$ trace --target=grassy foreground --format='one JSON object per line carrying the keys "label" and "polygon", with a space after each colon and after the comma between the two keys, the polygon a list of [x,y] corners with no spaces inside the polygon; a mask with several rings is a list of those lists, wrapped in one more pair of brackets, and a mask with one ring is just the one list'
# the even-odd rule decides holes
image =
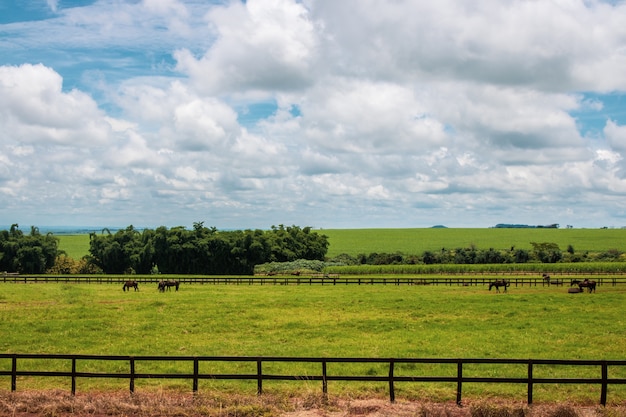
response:
{"label": "grassy foreground", "polygon": [[[191,355],[377,357],[604,359],[623,359],[626,348],[623,301],[626,288],[603,286],[594,294],[569,294],[564,287],[534,287],[510,288],[508,294],[489,292],[486,287],[404,286],[241,286],[184,285],[179,292],[159,293],[154,286],[142,286],[139,292],[123,293],[119,285],[93,284],[3,284],[0,299],[0,351],[4,353],[66,353],[140,355]],[[535,400],[557,400],[563,396],[582,402],[597,403],[599,387],[569,385],[536,387]],[[454,398],[454,386],[443,384],[406,384],[399,388],[399,395],[414,398],[426,397],[437,400]],[[464,397],[496,394],[509,398],[524,399],[525,386],[501,386],[476,384],[464,387]],[[355,383],[331,383],[330,392],[385,392],[385,384]],[[253,393],[256,387],[254,382],[202,381],[200,390],[215,387]],[[127,388],[127,381],[81,380],[78,390]],[[41,379],[19,379],[19,389],[68,386],[69,382]],[[149,381],[138,381],[138,390],[148,386],[190,389],[190,381],[163,380]],[[268,390],[321,390],[317,383],[278,383],[269,384]],[[432,365],[417,369],[413,364],[411,369],[399,369],[397,373],[454,374],[454,369]],[[545,368],[534,371],[537,377],[552,375],[578,377],[591,370],[572,369],[567,371]],[[148,365],[156,372],[190,372],[176,362],[159,362]],[[525,368],[501,367],[477,371],[489,375],[524,374]],[[344,371],[364,375],[385,375],[385,368],[370,364],[364,369]],[[218,372],[237,371],[254,372],[243,364],[222,364]],[[626,388],[612,386],[608,401],[626,397]],[[97,363],[92,365],[99,371],[117,366],[124,371],[120,364]],[[9,378],[0,378],[0,389],[9,389]],[[292,364],[278,364],[276,372],[286,372]],[[10,361],[0,361],[0,369],[10,369]],[[298,368],[294,373],[315,371]]]}

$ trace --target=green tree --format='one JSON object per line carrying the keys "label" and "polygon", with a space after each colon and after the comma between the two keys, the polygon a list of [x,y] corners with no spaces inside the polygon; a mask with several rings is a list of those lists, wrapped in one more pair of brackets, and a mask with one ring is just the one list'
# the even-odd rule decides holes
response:
{"label": "green tree", "polygon": [[29,235],[24,235],[17,224],[13,224],[9,231],[4,231],[0,232],[0,270],[23,273],[40,274],[52,267],[59,253],[58,248],[58,240],[50,233],[42,235],[37,227],[31,225],[31,231]]}

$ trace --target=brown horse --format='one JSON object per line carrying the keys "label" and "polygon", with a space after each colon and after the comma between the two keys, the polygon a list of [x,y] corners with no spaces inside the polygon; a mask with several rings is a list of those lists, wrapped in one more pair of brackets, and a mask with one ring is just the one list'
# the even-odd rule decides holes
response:
{"label": "brown horse", "polygon": [[178,291],[179,287],[179,281],[177,280],[166,280],[168,281],[161,280],[158,284],[158,290],[161,292],[165,292],[166,289],[171,291],[171,287],[175,287],[175,290]]}
{"label": "brown horse", "polygon": [[137,281],[133,280],[129,280],[125,282],[123,286],[123,291],[125,291],[128,289],[129,292],[130,290],[130,288],[134,288],[135,291],[138,291],[138,285]]}
{"label": "brown horse", "polygon": [[552,280],[549,274],[543,273],[542,276],[544,283],[548,284],[548,286],[553,285],[563,285],[563,280],[556,279]]}
{"label": "brown horse", "polygon": [[597,291],[596,290],[596,281],[587,279],[586,279],[581,282],[578,282],[579,289],[583,292],[583,288],[587,288],[589,293]]}
{"label": "brown horse", "polygon": [[507,280],[501,279],[503,280],[498,280],[491,282],[489,286],[489,290],[491,291],[492,287],[496,287],[496,292],[500,292],[500,287],[504,287],[504,292],[507,292],[507,289],[510,284]]}

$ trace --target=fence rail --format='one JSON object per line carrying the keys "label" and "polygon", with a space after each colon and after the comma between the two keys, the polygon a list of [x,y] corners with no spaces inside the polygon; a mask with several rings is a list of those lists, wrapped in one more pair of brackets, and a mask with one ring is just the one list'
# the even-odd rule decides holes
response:
{"label": "fence rail", "polygon": [[[453,359],[409,358],[339,358],[293,357],[199,356],[122,356],[55,354],[0,354],[0,364],[10,360],[10,370],[5,370],[0,365],[0,376],[9,376],[11,380],[11,391],[17,391],[17,378],[24,376],[47,377],[67,377],[71,379],[71,394],[75,396],[77,379],[82,378],[109,378],[128,379],[130,392],[134,393],[136,381],[140,379],[179,379],[192,380],[192,392],[197,393],[200,380],[249,380],[257,382],[257,394],[262,395],[264,381],[274,380],[291,381],[321,381],[324,395],[328,393],[328,381],[370,381],[388,384],[390,402],[395,402],[395,383],[418,382],[456,383],[456,401],[460,406],[462,399],[462,389],[464,383],[477,383],[500,384],[504,383],[523,384],[527,386],[527,403],[533,404],[533,387],[538,384],[588,384],[600,386],[600,404],[606,405],[609,385],[626,385],[626,378],[609,378],[609,369],[617,368],[626,369],[626,360],[558,360],[536,359]],[[465,376],[463,366],[472,364],[495,365],[526,365],[526,376],[520,377]],[[585,378],[557,378],[534,377],[535,368],[543,365],[567,367],[578,366],[597,367],[597,376]],[[374,363],[385,364],[389,367],[386,375],[333,375],[328,370],[329,363]],[[454,364],[457,371],[453,374],[440,376],[422,375],[395,375],[396,366],[400,364],[419,364]],[[278,362],[303,363],[315,363],[321,366],[317,375],[297,375],[264,373],[264,364]],[[256,364],[256,373],[219,374],[199,372],[200,364],[205,362],[247,362]],[[144,373],[136,372],[136,364],[143,361],[178,361],[190,363],[190,371],[186,373]],[[128,364],[128,372],[77,372],[78,361],[120,361]],[[18,363],[26,359],[33,359],[46,361],[70,360],[71,371],[19,370]]]}
{"label": "fence rail", "polygon": [[[488,285],[496,279],[494,275],[480,274],[468,276],[450,275],[435,277],[403,276],[387,277],[374,275],[370,276],[343,276],[331,275],[291,276],[189,276],[182,275],[148,276],[114,275],[12,275],[0,276],[0,282],[9,283],[84,283],[117,284],[121,285],[129,279],[135,280],[140,284],[152,284],[156,286],[161,279],[176,279],[182,284],[246,285],[428,285],[467,286]],[[497,279],[507,279],[512,287],[537,286],[570,286],[571,280],[575,279],[582,280],[582,277],[565,275],[561,276],[553,276],[550,282],[538,277],[503,277],[499,275]],[[613,286],[626,284],[626,275],[601,277],[588,275],[591,279],[595,280],[598,286],[606,285]]]}

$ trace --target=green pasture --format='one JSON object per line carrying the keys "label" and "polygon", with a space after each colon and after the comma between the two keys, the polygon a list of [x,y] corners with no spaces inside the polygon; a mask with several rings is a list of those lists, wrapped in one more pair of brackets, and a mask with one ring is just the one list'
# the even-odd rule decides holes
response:
{"label": "green pasture", "polygon": [[[130,355],[353,357],[441,358],[625,359],[626,345],[623,303],[626,287],[602,285],[595,294],[567,294],[567,287],[510,287],[508,293],[489,292],[486,286],[404,286],[212,285],[186,284],[177,292],[158,293],[156,285],[140,285],[140,292],[124,292],[118,284],[0,284],[0,353],[54,353]],[[566,399],[597,404],[600,386],[550,384],[535,387],[535,402]],[[454,400],[456,385],[448,383],[421,384],[403,383],[397,385],[399,397]],[[486,385],[477,383],[464,385],[464,398],[494,395],[525,400],[525,384]],[[386,397],[386,383],[331,382],[328,393],[364,393]],[[413,365],[398,365],[395,375],[456,375],[455,365]],[[481,365],[466,371],[469,376],[524,376],[525,366]],[[348,365],[330,364],[329,372],[384,376],[389,370],[376,364]],[[564,369],[543,366],[535,369],[535,376],[599,377],[599,369]],[[292,382],[264,382],[264,390],[321,392],[321,383],[308,381]],[[69,387],[70,380],[20,377],[17,390]],[[215,388],[255,393],[256,381],[201,381],[200,391]],[[190,366],[175,362],[155,362],[138,365],[137,372],[191,372]],[[93,389],[128,389],[128,380],[79,380],[77,391]],[[191,390],[191,381],[163,380],[137,380],[136,389],[161,388]],[[311,364],[278,363],[263,371],[290,374],[320,374]],[[217,363],[199,372],[255,372],[255,363]],[[128,373],[128,363],[95,362],[79,365],[79,372],[111,370]],[[609,402],[626,397],[626,386],[611,386],[609,393]],[[10,389],[10,377],[0,377],[0,390]],[[26,362],[27,369],[40,370],[42,364],[34,360]],[[0,370],[10,370],[11,360],[0,360]],[[610,376],[626,378],[626,369]],[[54,365],[67,371],[67,361]]]}
{"label": "green pasture", "polygon": [[77,260],[81,258],[89,253],[90,238],[88,234],[79,234],[75,235],[61,235],[57,236],[59,239],[59,249],[63,251],[70,257]]}
{"label": "green pasture", "polygon": [[[327,235],[330,243],[328,253],[331,258],[343,253],[355,256],[360,254],[400,252],[406,254],[422,254],[425,250],[435,251],[443,249],[466,248],[472,246],[481,249],[509,249],[513,246],[528,250],[532,249],[531,242],[556,242],[564,252],[570,244],[577,253],[606,251],[612,249],[626,250],[626,229],[495,229],[483,228],[479,229],[459,228],[440,229],[432,228],[416,228],[412,229],[330,229],[316,230],[317,233]],[[78,260],[89,252],[89,234],[80,235],[60,235],[59,249],[63,250],[71,257]]]}
{"label": "green pasture", "polygon": [[400,252],[406,254],[421,254],[425,251],[437,251],[443,248],[449,249],[475,247],[479,249],[508,249],[513,248],[532,250],[531,242],[546,242],[557,243],[564,252],[570,244],[577,253],[605,251],[612,249],[626,250],[626,229],[551,229],[543,228],[533,229],[457,228],[415,228],[413,229],[326,229],[317,232],[328,236],[329,244],[328,256],[332,258],[343,253],[354,256],[360,254]]}

